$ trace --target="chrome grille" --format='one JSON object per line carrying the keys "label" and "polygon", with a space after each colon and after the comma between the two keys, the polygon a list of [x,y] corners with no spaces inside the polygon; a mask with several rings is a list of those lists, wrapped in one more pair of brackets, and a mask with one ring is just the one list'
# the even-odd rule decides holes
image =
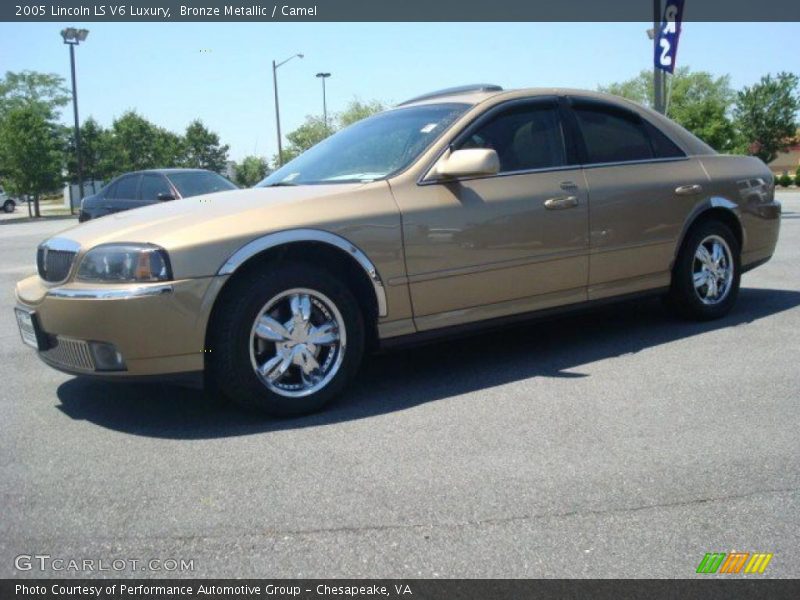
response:
{"label": "chrome grille", "polygon": [[54,345],[46,351],[40,353],[47,361],[66,368],[85,371],[94,371],[95,367],[93,358],[88,343],[84,341],[56,336],[54,339]]}
{"label": "chrome grille", "polygon": [[39,246],[37,253],[37,265],[39,276],[44,280],[50,282],[59,282],[64,280],[68,277],[76,252],[50,249],[46,246]]}

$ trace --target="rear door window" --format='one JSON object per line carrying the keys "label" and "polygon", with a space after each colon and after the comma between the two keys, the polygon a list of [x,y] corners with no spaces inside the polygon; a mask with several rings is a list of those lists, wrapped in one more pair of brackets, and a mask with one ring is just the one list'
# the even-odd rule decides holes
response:
{"label": "rear door window", "polygon": [[586,149],[588,164],[636,161],[653,159],[655,155],[652,146],[641,119],[634,113],[597,103],[584,103],[579,101],[572,104]]}

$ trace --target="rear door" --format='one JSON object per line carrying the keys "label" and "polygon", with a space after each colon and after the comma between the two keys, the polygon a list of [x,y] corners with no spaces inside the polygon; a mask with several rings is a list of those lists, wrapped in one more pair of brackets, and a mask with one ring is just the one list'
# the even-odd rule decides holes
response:
{"label": "rear door", "polygon": [[590,245],[588,299],[595,299],[640,291],[669,285],[671,264],[677,241],[687,216],[695,205],[701,200],[707,177],[698,160],[687,156],[677,145],[651,123],[634,112],[607,102],[573,97],[569,101],[577,131],[589,196]]}

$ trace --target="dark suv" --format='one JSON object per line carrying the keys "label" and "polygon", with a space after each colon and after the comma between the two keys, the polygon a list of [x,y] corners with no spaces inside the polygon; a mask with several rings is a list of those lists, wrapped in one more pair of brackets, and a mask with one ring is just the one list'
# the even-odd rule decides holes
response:
{"label": "dark suv", "polygon": [[199,169],[160,169],[133,172],[122,175],[113,180],[98,193],[83,200],[79,214],[79,221],[82,222],[113,213],[154,204],[160,202],[222,191],[237,189],[236,185],[217,173]]}

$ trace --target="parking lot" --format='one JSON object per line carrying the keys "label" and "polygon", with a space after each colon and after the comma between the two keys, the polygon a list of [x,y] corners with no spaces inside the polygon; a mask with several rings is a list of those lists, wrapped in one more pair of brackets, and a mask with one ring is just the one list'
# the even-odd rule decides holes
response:
{"label": "parking lot", "polygon": [[16,571],[15,556],[43,553],[65,559],[192,560],[194,571],[99,573],[107,576],[308,577],[692,577],[705,552],[773,552],[765,577],[798,577],[800,565],[800,192],[780,193],[784,211],[780,243],[774,260],[743,277],[739,303],[730,316],[714,323],[686,323],[665,312],[658,300],[607,307],[596,312],[369,358],[352,391],[321,415],[282,421],[261,419],[209,401],[200,392],[163,385],[114,385],[77,379],[46,368],[20,340],[13,313],[15,281],[33,272],[36,243],[72,224],[65,220],[0,224],[0,576],[85,576],[93,573]]}

